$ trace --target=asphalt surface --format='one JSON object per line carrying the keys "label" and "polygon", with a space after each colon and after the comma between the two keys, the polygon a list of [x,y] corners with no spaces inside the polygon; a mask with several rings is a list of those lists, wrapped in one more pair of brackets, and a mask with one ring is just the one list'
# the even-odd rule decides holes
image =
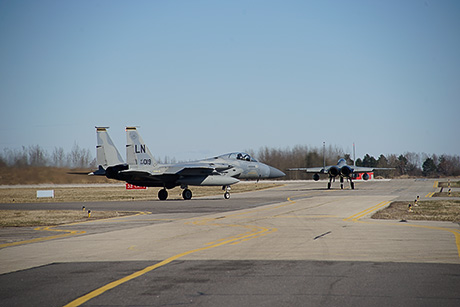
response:
{"label": "asphalt surface", "polygon": [[[423,201],[435,188],[432,180],[393,180],[356,183],[356,190],[338,189],[326,190],[324,182],[289,183],[282,187],[256,192],[233,194],[229,201],[220,196],[182,201],[116,202],[83,204],[95,210],[133,210],[143,212],[135,216],[61,226],[45,230],[23,229],[0,229],[0,306],[7,306],[96,306],[162,306],[181,305],[204,306],[410,306],[460,306],[460,226],[454,223],[381,221],[369,219],[370,214],[396,200],[414,200],[418,194]],[[67,209],[71,206],[81,207],[82,203],[66,204],[23,204],[20,208]],[[0,209],[8,209],[8,204],[1,204]]]}

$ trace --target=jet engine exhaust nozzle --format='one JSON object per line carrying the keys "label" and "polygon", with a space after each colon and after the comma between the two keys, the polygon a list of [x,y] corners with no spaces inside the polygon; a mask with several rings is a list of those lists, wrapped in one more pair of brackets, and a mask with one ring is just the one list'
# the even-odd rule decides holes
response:
{"label": "jet engine exhaust nozzle", "polygon": [[351,168],[347,166],[343,166],[340,170],[341,175],[345,177],[349,177],[352,172]]}

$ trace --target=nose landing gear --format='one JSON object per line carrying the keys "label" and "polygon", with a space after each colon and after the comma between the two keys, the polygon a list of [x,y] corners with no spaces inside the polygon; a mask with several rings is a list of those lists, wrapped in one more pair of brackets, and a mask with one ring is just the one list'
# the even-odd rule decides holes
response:
{"label": "nose landing gear", "polygon": [[225,191],[224,196],[225,199],[229,199],[230,197],[230,192],[228,192],[232,189],[231,188],[230,186],[223,186],[222,189],[223,190]]}

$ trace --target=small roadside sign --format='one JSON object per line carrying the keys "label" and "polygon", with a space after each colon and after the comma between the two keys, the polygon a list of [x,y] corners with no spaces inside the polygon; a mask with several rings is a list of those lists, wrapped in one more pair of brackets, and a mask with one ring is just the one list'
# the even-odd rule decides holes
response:
{"label": "small roadside sign", "polygon": [[54,198],[54,190],[38,190],[37,193],[37,198]]}

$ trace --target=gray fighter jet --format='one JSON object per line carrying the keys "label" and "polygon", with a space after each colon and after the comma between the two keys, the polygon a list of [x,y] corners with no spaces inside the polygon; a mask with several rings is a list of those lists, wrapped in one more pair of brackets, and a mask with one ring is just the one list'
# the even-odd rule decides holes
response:
{"label": "gray fighter jet", "polygon": [[330,190],[332,179],[334,179],[338,176],[340,177],[341,189],[343,189],[344,178],[347,178],[350,183],[351,189],[354,189],[354,183],[351,179],[355,178],[356,173],[364,173],[363,180],[368,180],[369,176],[366,172],[371,172],[375,170],[390,170],[391,168],[360,167],[353,165],[347,165],[346,160],[341,158],[336,165],[308,168],[292,168],[287,170],[294,171],[305,171],[308,173],[314,173],[313,178],[316,182],[320,178],[319,173],[328,174],[329,178],[328,187]]}
{"label": "gray fighter jet", "polygon": [[103,175],[108,178],[125,181],[138,186],[153,187],[163,187],[158,194],[159,200],[166,200],[168,196],[167,190],[179,186],[183,189],[182,195],[184,199],[188,200],[192,198],[192,193],[188,186],[223,186],[225,200],[230,198],[230,185],[237,183],[241,179],[253,179],[278,178],[286,175],[280,170],[257,161],[246,153],[232,153],[198,161],[185,163],[163,164],[157,163],[135,127],[126,127],[127,142],[126,151],[127,163],[124,163],[119,153],[108,134],[107,127],[96,127],[97,137],[97,158],[98,170],[91,175]]}
{"label": "gray fighter jet", "polygon": [[341,189],[344,187],[343,183],[345,177],[350,183],[351,189],[354,189],[354,183],[351,179],[357,178],[358,173],[364,173],[362,177],[363,180],[368,180],[369,178],[368,172],[372,172],[375,170],[390,170],[393,168],[360,167],[355,165],[356,158],[355,157],[355,145],[353,142],[353,151],[354,161],[353,165],[347,165],[346,160],[342,158],[338,160],[337,165],[326,166],[325,143],[323,141],[323,167],[303,168],[291,168],[287,170],[292,171],[304,171],[308,173],[314,173],[313,178],[317,182],[320,178],[319,173],[328,174],[329,180],[327,188],[330,189],[332,181],[338,176],[340,177]]}

